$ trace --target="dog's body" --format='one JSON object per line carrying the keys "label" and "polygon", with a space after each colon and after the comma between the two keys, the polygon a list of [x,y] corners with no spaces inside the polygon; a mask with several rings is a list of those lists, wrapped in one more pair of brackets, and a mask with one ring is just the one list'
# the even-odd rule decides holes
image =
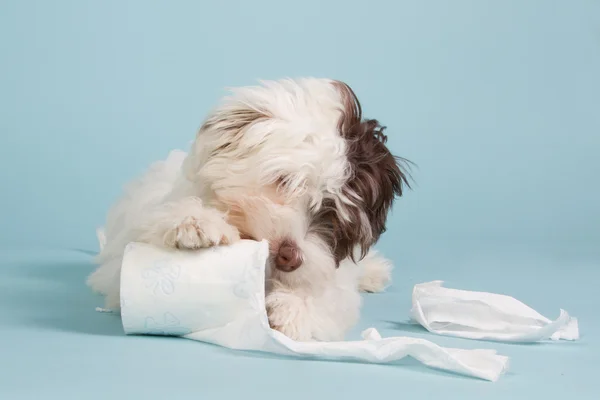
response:
{"label": "dog's body", "polygon": [[297,340],[341,340],[358,319],[361,301],[360,291],[374,292],[383,290],[390,278],[390,264],[370,249],[385,229],[387,214],[395,196],[401,195],[406,179],[397,161],[386,148],[382,130],[375,120],[363,121],[359,104],[350,88],[342,82],[313,78],[267,82],[261,86],[236,89],[209,117],[202,126],[189,153],[172,152],[167,160],[156,164],[139,180],[131,184],[123,197],[110,211],[105,228],[106,245],[97,259],[101,265],[88,281],[93,289],[105,295],[107,308],[119,309],[119,272],[124,248],[129,242],[136,241],[171,247],[191,249],[230,244],[242,238],[268,240],[272,253],[267,268],[267,310],[272,327]]}

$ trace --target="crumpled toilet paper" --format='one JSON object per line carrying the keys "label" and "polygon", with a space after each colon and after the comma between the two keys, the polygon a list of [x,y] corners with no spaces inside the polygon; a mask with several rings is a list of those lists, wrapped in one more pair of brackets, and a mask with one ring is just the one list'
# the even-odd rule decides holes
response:
{"label": "crumpled toilet paper", "polygon": [[508,357],[496,354],[494,350],[473,350],[445,348],[420,338],[402,337],[382,338],[373,327],[363,332],[363,340],[335,342],[297,342],[270,328],[265,309],[265,266],[269,251],[267,243],[245,240],[230,246],[215,247],[198,251],[172,250],[139,243],[132,243],[126,248],[121,270],[121,314],[123,327],[127,334],[145,334],[178,336],[240,350],[260,351],[290,356],[298,356],[332,360],[345,359],[375,363],[387,363],[410,356],[427,366],[492,381],[496,381],[508,366]]}
{"label": "crumpled toilet paper", "polygon": [[561,308],[559,318],[552,321],[513,297],[498,294],[445,288],[442,281],[433,281],[415,285],[413,290],[411,316],[414,321],[433,333],[444,335],[483,340],[514,342],[532,342],[550,339],[555,340],[575,340],[579,339],[578,321]]}

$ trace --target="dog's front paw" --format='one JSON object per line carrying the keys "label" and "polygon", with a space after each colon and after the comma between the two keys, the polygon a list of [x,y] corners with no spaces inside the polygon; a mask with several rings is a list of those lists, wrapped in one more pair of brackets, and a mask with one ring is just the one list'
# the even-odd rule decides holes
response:
{"label": "dog's front paw", "polygon": [[359,290],[363,292],[372,293],[376,293],[383,292],[390,283],[392,266],[391,262],[375,253],[373,250],[358,264],[362,269],[362,275],[359,281]]}
{"label": "dog's front paw", "polygon": [[266,297],[266,308],[271,328],[280,332],[292,339],[298,341],[309,341],[313,339],[309,318],[307,318],[307,311],[305,303],[303,299],[291,293],[282,291],[278,291],[270,294]]}
{"label": "dog's front paw", "polygon": [[185,218],[165,235],[165,242],[168,246],[183,249],[197,249],[223,245],[231,244],[239,240],[240,236],[238,230],[234,227],[226,222],[219,214],[215,215],[190,216]]}

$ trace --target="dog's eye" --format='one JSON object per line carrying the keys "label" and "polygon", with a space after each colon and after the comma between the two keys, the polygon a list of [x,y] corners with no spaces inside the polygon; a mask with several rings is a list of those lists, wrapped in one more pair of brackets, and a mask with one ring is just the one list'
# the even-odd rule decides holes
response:
{"label": "dog's eye", "polygon": [[276,186],[279,188],[285,187],[288,183],[288,180],[283,176],[279,176],[275,181]]}
{"label": "dog's eye", "polygon": [[281,175],[274,181],[277,189],[279,191],[286,193],[286,195],[294,197],[299,196],[305,193],[306,188],[307,184],[304,178],[294,173],[290,173],[285,175]]}

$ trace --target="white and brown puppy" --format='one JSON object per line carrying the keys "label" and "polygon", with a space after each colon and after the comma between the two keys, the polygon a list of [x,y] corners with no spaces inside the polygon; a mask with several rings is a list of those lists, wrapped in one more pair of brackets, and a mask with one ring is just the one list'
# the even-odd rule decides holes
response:
{"label": "white and brown puppy", "polygon": [[361,301],[360,291],[382,291],[389,282],[391,265],[371,249],[385,229],[386,218],[396,196],[401,196],[407,181],[403,166],[405,160],[393,156],[385,145],[386,137],[377,120],[363,120],[360,104],[348,85],[334,80],[308,78],[263,82],[258,86],[237,88],[210,114],[200,129],[189,153],[173,152],[167,160],[154,164],[143,177],[130,185],[121,199],[110,211],[106,223],[106,244],[98,259],[100,266],[87,281],[93,289],[105,295],[107,308],[119,309],[119,271],[124,247],[133,240],[164,246],[191,249],[230,244],[242,238],[269,240],[272,254],[267,270],[267,310],[272,327],[297,340],[341,340],[358,319]]}

